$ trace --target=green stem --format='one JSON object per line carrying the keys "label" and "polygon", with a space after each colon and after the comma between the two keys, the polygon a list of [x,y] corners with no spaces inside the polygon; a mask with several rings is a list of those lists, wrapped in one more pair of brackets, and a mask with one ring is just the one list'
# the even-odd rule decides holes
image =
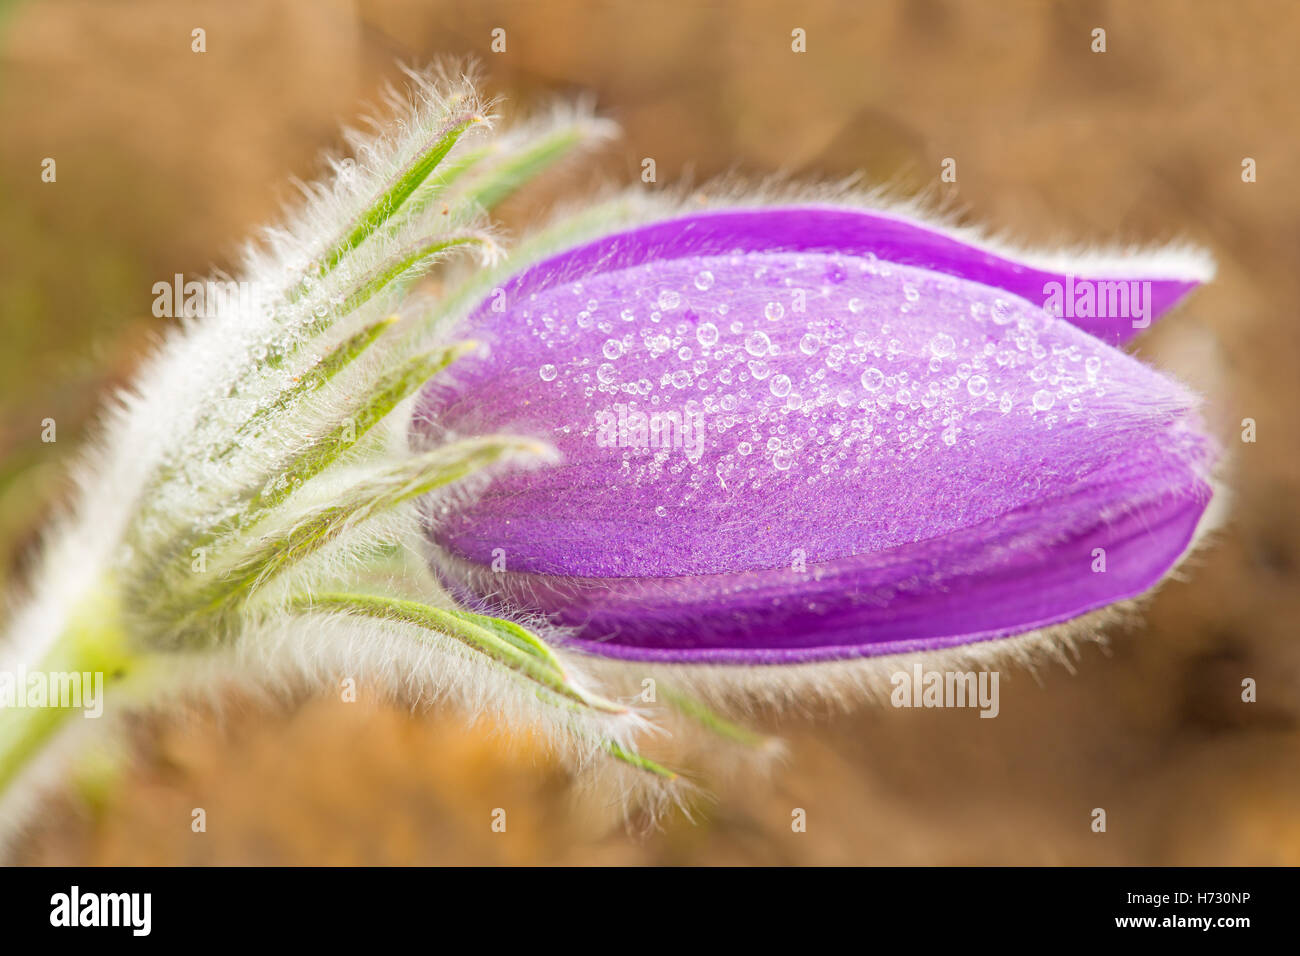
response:
{"label": "green stem", "polygon": [[514,633],[501,627],[509,622],[496,622],[491,627],[483,625],[481,616],[438,608],[416,602],[363,594],[332,593],[316,595],[302,604],[305,610],[335,610],[357,615],[400,622],[436,632],[455,639],[558,695],[601,712],[617,714],[627,713],[627,708],[593,694],[586,693],[573,685],[549,650],[534,637],[525,642]]}
{"label": "green stem", "polygon": [[706,729],[719,736],[747,747],[758,748],[768,743],[769,738],[735,723],[722,716],[697,699],[683,693],[667,688],[661,688],[665,701],[685,716],[693,720]]}
{"label": "green stem", "polygon": [[[102,689],[118,683],[135,669],[136,659],[128,649],[126,635],[115,600],[106,588],[86,599],[72,615],[64,632],[47,651],[34,670],[25,672],[48,675],[73,673],[102,675]],[[81,708],[72,706],[50,706],[17,706],[0,708],[0,795],[4,792]],[[16,703],[21,703],[26,688],[17,684],[20,675],[14,671]]]}

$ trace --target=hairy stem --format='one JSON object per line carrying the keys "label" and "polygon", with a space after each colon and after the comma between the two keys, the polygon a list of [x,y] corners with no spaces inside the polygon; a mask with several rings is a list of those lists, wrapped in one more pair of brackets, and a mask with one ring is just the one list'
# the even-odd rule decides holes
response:
{"label": "hairy stem", "polygon": [[[40,673],[48,686],[51,676],[65,674],[100,675],[103,687],[118,683],[133,670],[136,658],[129,648],[116,600],[106,586],[85,600],[71,616],[63,633],[49,648],[31,673]],[[12,783],[57,736],[59,732],[81,708],[46,699],[44,706],[25,706],[25,687],[19,683],[20,673],[12,672],[16,706],[0,708],[0,795],[4,794]]]}

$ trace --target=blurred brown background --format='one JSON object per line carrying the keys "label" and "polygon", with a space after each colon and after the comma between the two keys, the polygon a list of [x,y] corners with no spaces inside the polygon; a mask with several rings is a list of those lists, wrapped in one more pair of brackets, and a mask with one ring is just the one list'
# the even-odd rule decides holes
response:
{"label": "blurred brown background", "polygon": [[[315,157],[406,62],[475,54],[509,114],[587,89],[627,133],[594,163],[610,180],[636,182],[642,156],[656,158],[660,185],[732,171],[822,177],[858,172],[909,194],[927,192],[965,216],[1027,243],[1195,240],[1214,250],[1220,277],[1138,346],[1140,353],[1205,390],[1234,460],[1235,511],[1219,541],[1157,597],[1143,625],[1083,651],[1075,667],[1003,674],[1000,718],[980,721],[972,711],[864,709],[846,717],[785,717],[771,724],[790,741],[791,760],[769,778],[745,774],[706,781],[715,799],[647,836],[630,834],[592,799],[574,796],[561,769],[525,743],[511,748],[445,710],[425,716],[321,700],[291,715],[236,702],[227,718],[143,725],[128,772],[50,804],[21,857],[39,863],[1300,863],[1300,643],[1296,636],[1300,375],[1300,136],[1293,96],[1300,83],[1300,6],[1286,0],[1046,3],[942,0],[824,2],[398,2],[394,0],[120,0],[0,0],[0,579],[13,580],[37,528],[62,491],[59,476],[103,396],[125,380],[164,322],[150,315],[154,280],[228,264],[238,242],[292,196],[286,178],[316,173]],[[591,180],[572,171],[548,187],[572,192]],[[957,159],[958,184],[937,182],[942,158]],[[1238,441],[1241,418],[1257,419],[1258,444]],[[489,831],[493,807],[508,808],[508,833]],[[791,807],[808,810],[808,833],[791,833]],[[1091,808],[1108,810],[1108,833],[1090,832]],[[44,417],[58,420],[58,444],[39,442]],[[1259,703],[1241,703],[1240,681],[1258,680]],[[40,182],[42,158],[57,158],[58,183]],[[190,832],[191,808],[206,808],[208,833]],[[492,28],[507,29],[507,52],[489,52]],[[1090,53],[1092,28],[1107,30],[1107,53]],[[1258,161],[1258,183],[1241,182],[1242,158]],[[807,30],[807,53],[791,53],[792,28]],[[190,52],[193,28],[207,30],[207,53]],[[507,216],[516,230],[533,207],[516,203]]]}

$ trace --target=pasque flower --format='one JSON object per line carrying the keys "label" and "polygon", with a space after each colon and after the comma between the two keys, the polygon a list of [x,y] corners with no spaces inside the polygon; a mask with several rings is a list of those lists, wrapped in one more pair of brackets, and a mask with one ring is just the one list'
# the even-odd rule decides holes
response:
{"label": "pasque flower", "polygon": [[838,205],[771,205],[690,213],[613,233],[537,262],[513,277],[465,321],[465,332],[490,345],[490,355],[427,387],[421,409],[426,431],[444,435],[509,430],[550,441],[561,460],[542,472],[498,478],[475,502],[432,517],[439,569],[462,593],[498,610],[543,614],[575,630],[574,643],[592,653],[640,660],[776,664],[934,649],[1030,632],[1139,595],[1157,585],[1188,549],[1210,499],[1214,448],[1200,428],[1193,394],[1115,347],[1185,296],[1204,267],[1136,261],[1041,269],[902,217]]}
{"label": "pasque flower", "polygon": [[[0,839],[33,807],[41,784],[62,772],[79,738],[119,725],[122,714],[210,694],[226,686],[327,693],[349,678],[412,704],[446,693],[505,726],[541,730],[578,769],[607,768],[654,785],[674,775],[636,750],[653,717],[619,685],[616,659],[635,659],[636,681],[652,662],[729,664],[697,671],[740,686],[755,672],[794,682],[798,664],[971,644],[1041,629],[1150,590],[1187,550],[1209,501],[1213,447],[1201,432],[1191,394],[1115,347],[1209,274],[1194,255],[1135,255],[1054,267],[1031,265],[843,194],[770,203],[708,201],[699,209],[631,193],[563,215],[504,255],[489,223],[495,206],[556,161],[610,134],[608,125],[574,108],[487,137],[493,113],[463,76],[412,73],[410,95],[395,99],[389,133],[352,137],[325,184],[307,187],[302,208],[250,246],[236,281],[256,290],[185,319],[110,410],[78,470],[78,491],[67,514],[53,525],[0,649]],[[22,701],[13,674],[102,677],[104,720],[83,721],[73,700]],[[661,698],[694,722],[741,742],[755,739],[686,693],[688,666],[665,672]]]}

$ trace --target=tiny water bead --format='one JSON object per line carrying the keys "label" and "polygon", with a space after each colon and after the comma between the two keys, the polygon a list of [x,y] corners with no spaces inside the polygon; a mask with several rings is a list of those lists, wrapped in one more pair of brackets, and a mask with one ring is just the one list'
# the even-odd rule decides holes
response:
{"label": "tiny water bead", "polygon": [[539,369],[539,375],[542,381],[547,382],[551,382],[557,377],[558,371],[557,367],[553,364],[544,364]]}
{"label": "tiny water bead", "polygon": [[1040,389],[1034,393],[1032,399],[1033,407],[1039,411],[1045,411],[1051,409],[1055,402],[1055,396],[1049,391]]}
{"label": "tiny water bead", "polygon": [[875,392],[880,390],[885,382],[885,375],[878,368],[872,367],[865,370],[861,376],[861,384],[868,392]]}
{"label": "tiny water bead", "polygon": [[661,291],[658,297],[658,305],[661,310],[666,311],[671,311],[676,309],[681,303],[681,295],[675,291],[666,289]]}
{"label": "tiny water bead", "polygon": [[712,272],[708,270],[702,270],[696,275],[693,283],[696,289],[702,291],[707,291],[712,288],[714,281],[714,276]]}
{"label": "tiny water bead", "polygon": [[941,359],[950,355],[956,350],[956,343],[952,336],[946,333],[938,333],[930,340],[930,350],[935,357]]}
{"label": "tiny water bead", "polygon": [[697,339],[701,345],[707,348],[716,344],[719,338],[719,331],[716,325],[711,322],[704,322],[699,325],[696,332]]}
{"label": "tiny water bead", "polygon": [[780,302],[770,301],[764,306],[764,314],[767,319],[771,321],[776,321],[782,318],[785,312],[784,307]]}
{"label": "tiny water bead", "polygon": [[745,339],[744,344],[745,350],[752,356],[759,357],[767,355],[771,347],[771,342],[769,336],[765,333],[761,331],[755,331],[748,334]]}

